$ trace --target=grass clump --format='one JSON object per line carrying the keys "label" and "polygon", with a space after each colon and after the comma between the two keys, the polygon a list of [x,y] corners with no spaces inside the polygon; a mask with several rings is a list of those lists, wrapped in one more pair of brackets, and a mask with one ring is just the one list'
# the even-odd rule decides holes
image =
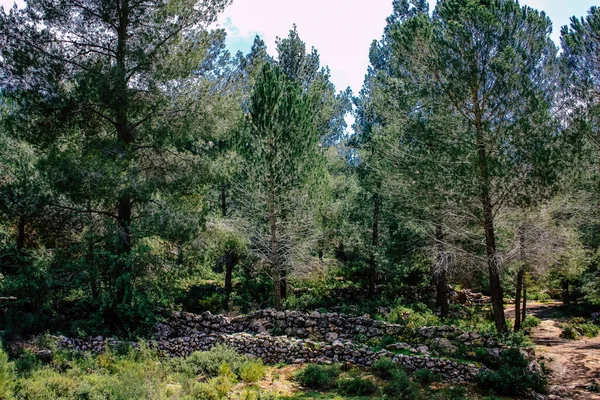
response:
{"label": "grass clump", "polygon": [[596,324],[581,317],[576,317],[571,319],[562,325],[562,330],[561,337],[571,340],[575,340],[581,336],[586,336],[592,338],[597,336],[600,332],[600,327]]}
{"label": "grass clump", "polygon": [[393,374],[387,385],[383,388],[383,392],[386,396],[386,399],[393,400],[421,400],[422,398],[418,385],[413,382],[403,370],[398,369]]}
{"label": "grass clump", "polygon": [[345,396],[369,396],[377,392],[378,388],[372,380],[363,378],[357,376],[349,379],[342,379],[338,381],[338,393]]}
{"label": "grass clump", "polygon": [[528,362],[518,348],[510,348],[502,352],[498,370],[483,370],[475,377],[475,381],[483,388],[498,394],[511,395],[520,395],[531,389],[537,392],[544,392],[547,383],[545,375],[535,373],[528,371]]}
{"label": "grass clump", "polygon": [[467,394],[468,395],[466,388],[458,386],[454,387],[446,388],[436,391],[432,398],[434,400],[468,400]]}
{"label": "grass clump", "polygon": [[398,369],[397,365],[389,358],[385,357],[383,358],[379,358],[374,364],[372,368],[373,374],[384,380],[390,380],[394,374]]}
{"label": "grass clump", "polygon": [[172,360],[173,368],[178,372],[183,373],[189,376],[204,375],[210,377],[215,377],[219,375],[219,370],[223,364],[228,365],[233,373],[238,374],[242,365],[247,362],[247,358],[243,355],[239,354],[233,349],[227,346],[218,344],[209,351],[203,352],[194,352],[186,359],[176,359]]}
{"label": "grass clump", "polygon": [[521,324],[522,327],[527,329],[530,328],[536,327],[540,325],[540,319],[534,316],[528,314]]}
{"label": "grass clump", "polygon": [[245,362],[240,366],[239,371],[239,376],[242,381],[246,383],[253,383],[259,381],[263,379],[266,373],[266,369],[262,361],[256,361],[250,360]]}
{"label": "grass clump", "polygon": [[434,373],[430,370],[425,368],[423,368],[414,372],[413,376],[413,380],[420,384],[421,386],[425,387],[435,382],[439,382],[442,378],[440,374]]}
{"label": "grass clump", "polygon": [[325,365],[309,364],[295,375],[295,380],[303,386],[310,389],[322,391],[325,390],[329,390],[337,387],[339,376],[341,372],[338,365]]}

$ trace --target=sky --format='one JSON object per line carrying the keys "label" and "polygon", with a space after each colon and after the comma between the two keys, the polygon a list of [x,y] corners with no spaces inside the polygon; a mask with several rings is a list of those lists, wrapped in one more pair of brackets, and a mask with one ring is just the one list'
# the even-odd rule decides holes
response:
{"label": "sky", "polygon": [[[369,64],[368,55],[370,45],[373,40],[381,37],[385,23],[385,18],[392,12],[392,0],[234,0],[232,4],[221,14],[217,25],[227,31],[227,46],[232,53],[239,51],[248,52],[256,35],[261,36],[266,43],[271,54],[275,53],[275,41],[277,37],[285,37],[295,22],[301,39],[305,41],[308,47],[314,46],[319,52],[322,64],[330,67],[332,81],[338,90],[343,90],[350,85],[355,94],[359,92]],[[584,16],[592,5],[598,5],[598,0],[522,0],[519,2],[546,12],[553,22],[554,26],[552,37],[559,45],[560,27],[568,24],[571,16]],[[0,0],[0,5],[4,6],[5,10],[13,4],[14,0]],[[431,0],[430,3],[432,10],[436,0]],[[22,6],[24,0],[18,0],[18,5]]]}

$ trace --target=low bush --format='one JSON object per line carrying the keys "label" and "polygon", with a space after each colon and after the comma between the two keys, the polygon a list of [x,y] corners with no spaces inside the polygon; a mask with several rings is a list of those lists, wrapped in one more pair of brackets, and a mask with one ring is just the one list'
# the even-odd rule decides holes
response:
{"label": "low bush", "polygon": [[327,390],[335,388],[338,386],[338,380],[340,373],[340,369],[338,365],[325,365],[309,364],[295,375],[295,380],[304,387],[315,390]]}
{"label": "low bush", "polygon": [[211,377],[215,377],[219,375],[219,370],[223,364],[227,364],[236,375],[239,374],[241,366],[248,360],[245,356],[237,353],[235,350],[227,346],[218,344],[209,351],[203,352],[194,352],[186,359],[172,359],[172,365],[176,372],[184,373],[189,376],[204,375]]}
{"label": "low bush", "polygon": [[240,366],[239,371],[239,376],[242,381],[247,383],[251,383],[259,381],[263,379],[266,373],[266,369],[262,362],[263,361],[246,361]]}
{"label": "low bush", "polygon": [[428,386],[432,383],[440,381],[442,378],[440,374],[434,373],[430,370],[425,368],[423,368],[416,371],[413,375],[413,380],[420,384],[422,386]]}
{"label": "low bush", "polygon": [[583,318],[579,317],[572,318],[562,325],[562,330],[561,337],[571,340],[577,339],[579,336],[596,337],[600,332],[600,327],[593,322],[587,321]]}
{"label": "low bush", "polygon": [[466,388],[458,386],[454,387],[446,388],[436,391],[434,396],[433,396],[432,400],[468,400],[467,394],[468,395]]}
{"label": "low bush", "polygon": [[540,319],[534,316],[529,315],[522,321],[521,326],[524,328],[531,328],[539,326],[540,323]]}
{"label": "low bush", "polygon": [[374,394],[378,389],[374,382],[369,379],[358,377],[354,377],[349,379],[343,379],[339,380],[338,385],[338,391],[341,395],[348,396],[368,396]]}
{"label": "low bush", "polygon": [[384,394],[386,395],[386,399],[393,400],[420,400],[422,397],[419,388],[408,376],[403,370],[396,370],[393,374],[387,385],[383,389]]}
{"label": "low bush", "polygon": [[391,379],[393,375],[398,369],[397,365],[391,359],[386,357],[387,358],[379,358],[374,364],[372,368],[373,373],[377,376],[382,379],[387,380]]}
{"label": "low bush", "polygon": [[500,394],[513,395],[517,395],[522,394],[531,389],[537,392],[544,392],[547,381],[545,376],[528,371],[528,362],[518,348],[511,348],[501,352],[500,366],[498,370],[483,370],[475,377],[475,381],[483,388]]}

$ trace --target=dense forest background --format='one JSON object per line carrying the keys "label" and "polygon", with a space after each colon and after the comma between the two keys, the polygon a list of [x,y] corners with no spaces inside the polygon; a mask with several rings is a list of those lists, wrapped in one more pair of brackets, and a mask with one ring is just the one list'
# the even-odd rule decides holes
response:
{"label": "dense forest background", "polygon": [[[361,93],[335,89],[316,49],[308,49],[294,27],[276,43],[276,56],[271,56],[258,36],[248,54],[227,52],[224,31],[210,28],[229,1],[30,0],[25,9],[0,13],[0,311],[2,327],[12,332],[30,333],[56,331],[71,335],[103,334],[138,335],[158,320],[164,310],[244,312],[260,308],[297,309],[355,306],[358,310],[422,301],[445,316],[448,312],[448,283],[491,295],[496,331],[507,332],[503,303],[505,298],[554,298],[600,305],[599,121],[600,87],[600,9],[594,7],[561,31],[561,50],[550,39],[552,23],[544,13],[510,0],[440,0],[432,11],[425,0],[396,0],[382,37],[370,46],[370,64]],[[357,118],[352,128],[345,125],[348,112]]]}

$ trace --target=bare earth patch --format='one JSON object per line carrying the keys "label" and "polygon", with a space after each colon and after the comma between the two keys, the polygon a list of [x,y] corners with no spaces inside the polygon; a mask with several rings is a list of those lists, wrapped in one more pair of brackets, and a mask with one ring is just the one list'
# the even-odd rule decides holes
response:
{"label": "bare earth patch", "polygon": [[[531,337],[536,346],[536,353],[552,372],[549,389],[550,398],[582,400],[600,400],[600,393],[591,392],[586,388],[593,382],[600,382],[600,337],[592,338],[583,338],[579,340],[567,340],[560,337],[561,332],[560,323],[566,321],[558,310],[562,303],[538,303],[532,302],[528,307],[528,313],[541,319],[540,325],[532,330]],[[512,307],[506,311],[509,318],[514,318],[514,311]]]}

